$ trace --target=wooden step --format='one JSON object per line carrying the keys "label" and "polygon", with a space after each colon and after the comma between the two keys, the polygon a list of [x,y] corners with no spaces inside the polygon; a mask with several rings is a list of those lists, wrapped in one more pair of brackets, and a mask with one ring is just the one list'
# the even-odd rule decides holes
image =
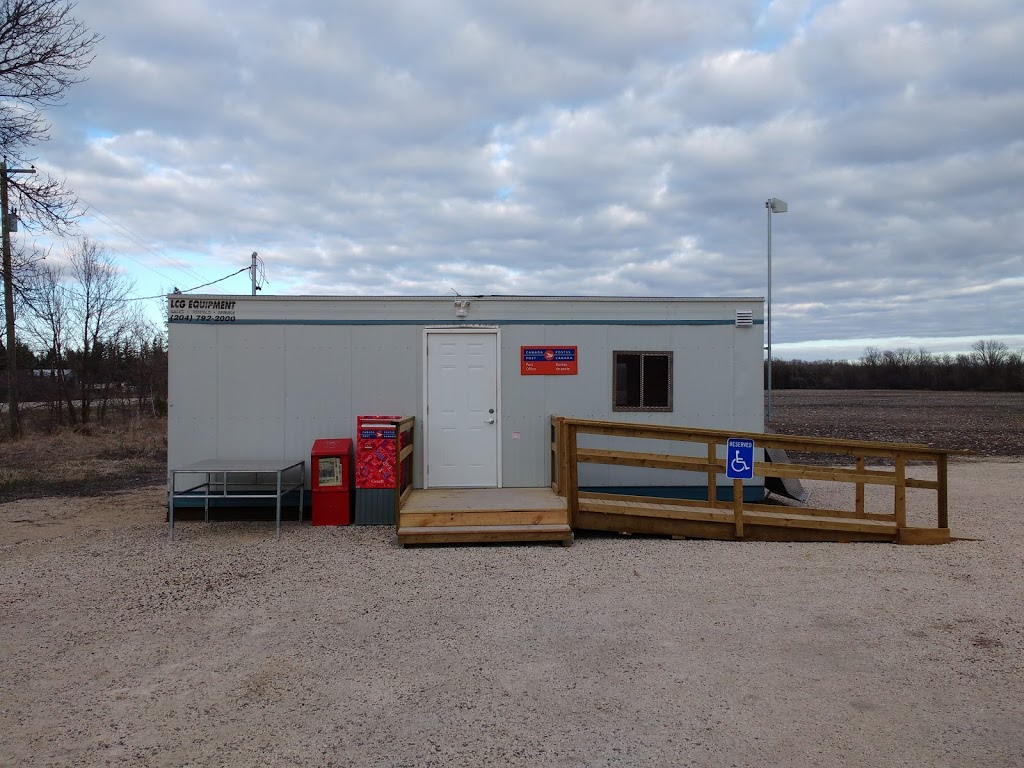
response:
{"label": "wooden step", "polygon": [[535,524],[533,525],[484,525],[442,526],[422,526],[408,527],[404,525],[398,528],[398,539],[400,544],[433,543],[506,542],[523,541],[560,541],[564,544],[571,544],[574,535],[570,526],[563,524]]}
{"label": "wooden step", "polygon": [[566,509],[562,507],[549,509],[497,510],[480,509],[427,512],[401,512],[401,527],[464,526],[559,525],[568,525],[568,514]]}

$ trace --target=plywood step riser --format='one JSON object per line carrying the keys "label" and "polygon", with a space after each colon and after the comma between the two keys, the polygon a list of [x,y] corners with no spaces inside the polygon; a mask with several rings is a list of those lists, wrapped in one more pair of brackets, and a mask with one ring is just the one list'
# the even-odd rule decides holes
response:
{"label": "plywood step riser", "polygon": [[552,542],[571,543],[571,536],[553,537],[549,535],[541,535],[529,533],[491,533],[489,534],[450,534],[442,536],[419,535],[399,536],[399,544],[453,544],[476,543],[503,543],[526,542]]}
{"label": "plywood step riser", "polygon": [[567,525],[499,526],[461,526],[443,527],[437,526],[402,528],[398,529],[398,539],[401,544],[432,543],[504,542],[527,541],[559,541],[569,544],[573,538],[573,533]]}
{"label": "plywood step riser", "polygon": [[568,524],[566,508],[561,509],[512,511],[477,511],[419,512],[401,512],[401,527],[456,526],[470,526],[495,525],[499,526],[522,525],[543,525]]}

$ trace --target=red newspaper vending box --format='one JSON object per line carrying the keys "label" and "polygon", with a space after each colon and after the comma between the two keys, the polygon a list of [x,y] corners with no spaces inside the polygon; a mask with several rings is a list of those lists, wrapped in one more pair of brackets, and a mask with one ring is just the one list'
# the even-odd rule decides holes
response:
{"label": "red newspaper vending box", "polygon": [[351,465],[352,439],[319,439],[314,442],[311,452],[312,525],[348,525],[351,521]]}
{"label": "red newspaper vending box", "polygon": [[364,415],[357,417],[356,489],[395,489],[397,467],[395,437],[395,428],[390,422],[394,420],[401,420],[401,416]]}

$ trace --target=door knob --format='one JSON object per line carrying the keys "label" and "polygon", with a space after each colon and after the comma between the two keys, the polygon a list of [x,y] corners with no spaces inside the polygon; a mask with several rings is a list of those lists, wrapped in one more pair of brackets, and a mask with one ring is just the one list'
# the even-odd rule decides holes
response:
{"label": "door knob", "polygon": [[486,423],[491,424],[495,423],[495,419],[493,418],[491,418],[487,420]]}

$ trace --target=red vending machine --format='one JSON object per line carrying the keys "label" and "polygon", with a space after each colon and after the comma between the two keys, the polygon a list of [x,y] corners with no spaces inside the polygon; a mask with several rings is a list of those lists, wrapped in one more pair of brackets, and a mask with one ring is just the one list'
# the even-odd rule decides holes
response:
{"label": "red vending machine", "polygon": [[351,439],[319,439],[314,442],[311,452],[312,525],[348,525],[351,521],[351,463],[352,443]]}

